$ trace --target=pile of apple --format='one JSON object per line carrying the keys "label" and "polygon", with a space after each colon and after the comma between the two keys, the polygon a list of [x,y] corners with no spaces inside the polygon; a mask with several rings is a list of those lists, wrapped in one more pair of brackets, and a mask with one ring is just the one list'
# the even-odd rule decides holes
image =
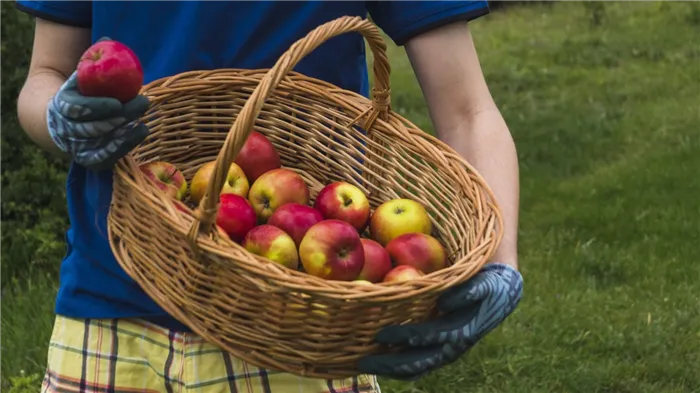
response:
{"label": "pile of apple", "polygon": [[[220,203],[215,223],[232,240],[240,244],[248,251],[295,270],[328,280],[353,281],[364,285],[383,282],[392,282],[415,279],[446,267],[448,263],[446,252],[441,243],[431,235],[432,225],[424,206],[412,199],[393,199],[385,202],[372,211],[367,197],[361,189],[347,182],[339,181],[324,185],[311,205],[309,187],[298,173],[291,169],[282,167],[279,154],[268,138],[253,130],[230,168],[220,195]],[[172,164],[162,161],[142,164],[140,169],[184,211],[184,201],[193,206],[198,205],[203,197],[216,164],[215,160],[205,163],[198,168],[189,186],[183,174]]]}

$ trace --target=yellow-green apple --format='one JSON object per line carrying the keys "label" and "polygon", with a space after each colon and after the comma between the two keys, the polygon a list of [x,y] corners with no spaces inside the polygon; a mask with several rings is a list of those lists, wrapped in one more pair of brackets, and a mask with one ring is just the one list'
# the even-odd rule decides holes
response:
{"label": "yellow-green apple", "polygon": [[369,286],[373,285],[373,283],[369,281],[361,279],[355,279],[357,280],[353,280],[353,282],[359,285],[365,286]]}
{"label": "yellow-green apple", "polygon": [[267,221],[268,224],[276,226],[284,231],[292,237],[297,247],[299,246],[304,236],[310,227],[324,219],[318,210],[310,206],[292,202],[283,205],[277,208]]}
{"label": "yellow-green apple", "polygon": [[264,173],[281,167],[281,160],[278,152],[266,136],[256,131],[252,131],[243,146],[234,160],[243,170],[247,177],[249,182],[254,182]]}
{"label": "yellow-green apple", "polygon": [[397,265],[407,265],[412,266],[427,274],[447,267],[447,255],[443,246],[437,239],[429,235],[422,233],[408,233],[399,236],[393,239],[387,244],[385,248],[392,260]]}
{"label": "yellow-green apple", "polygon": [[370,219],[370,237],[374,240],[385,246],[394,238],[406,233],[418,232],[420,233],[431,234],[432,228],[432,223],[428,214],[424,206],[416,201],[409,199],[401,198],[387,201],[376,208]]}
{"label": "yellow-green apple", "polygon": [[393,268],[392,261],[389,254],[386,249],[377,242],[367,238],[361,238],[361,242],[364,250],[364,264],[363,268],[358,276],[358,280],[365,280],[369,282],[376,283],[381,282],[384,276]]}
{"label": "yellow-green apple", "polygon": [[169,196],[178,200],[182,200],[187,190],[188,185],[186,179],[178,168],[174,165],[168,162],[162,161],[156,161],[139,165],[140,170],[145,174],[147,178],[151,180],[159,189],[163,191]]}
{"label": "yellow-green apple", "polygon": [[286,306],[284,314],[294,317],[303,317],[307,315],[309,311],[320,316],[327,317],[329,316],[329,313],[322,310],[327,308],[324,304],[314,303],[308,308],[303,305],[295,303],[293,303]]}
{"label": "yellow-green apple", "polygon": [[288,268],[296,270],[298,266],[299,260],[298,250],[292,238],[280,228],[268,224],[264,224],[255,227],[248,232],[244,239],[242,244],[245,249],[252,253],[266,258],[282,265]]}
{"label": "yellow-green apple", "polygon": [[364,252],[359,234],[354,227],[345,221],[334,219],[324,219],[309,228],[302,240],[299,249],[299,255],[305,272],[311,275],[329,280],[346,281],[356,280],[364,265]]}
{"label": "yellow-green apple", "polygon": [[133,99],[141,90],[144,77],[142,66],[138,57],[133,50],[123,43],[113,40],[103,40],[93,44],[83,53],[77,66],[77,85],[80,92],[83,96],[111,97],[125,103]]}
{"label": "yellow-green apple", "polygon": [[297,203],[308,206],[310,194],[308,186],[299,174],[290,169],[284,168],[278,168],[266,172],[256,179],[250,188],[248,198],[255,210],[260,223],[266,223],[272,214],[281,206],[288,203]]}
{"label": "yellow-green apple", "polygon": [[327,185],[320,190],[314,202],[314,207],[322,214],[325,219],[339,219],[350,223],[361,234],[366,227],[370,216],[370,205],[368,199],[361,189],[349,183],[342,181],[337,181]]}
{"label": "yellow-green apple", "polygon": [[[205,193],[209,182],[212,179],[214,170],[216,166],[216,161],[212,161],[202,164],[193,177],[190,184],[190,198],[195,204],[199,204]],[[219,194],[226,194],[231,193],[247,197],[249,189],[249,183],[245,174],[238,164],[232,163],[229,168],[223,187]]]}
{"label": "yellow-green apple", "polygon": [[251,204],[242,196],[235,194],[221,194],[219,206],[216,217],[216,224],[220,226],[233,242],[240,243],[244,238],[257,224],[257,218],[254,210]]}
{"label": "yellow-green apple", "polygon": [[386,274],[382,282],[387,283],[407,281],[420,278],[426,274],[414,267],[409,265],[400,265],[395,267]]}

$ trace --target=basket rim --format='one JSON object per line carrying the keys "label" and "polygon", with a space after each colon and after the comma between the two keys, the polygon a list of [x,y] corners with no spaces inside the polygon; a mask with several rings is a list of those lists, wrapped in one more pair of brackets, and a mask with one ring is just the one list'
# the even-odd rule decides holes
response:
{"label": "basket rim", "polygon": [[[470,278],[488,262],[503,238],[503,219],[501,210],[493,192],[481,174],[449,145],[430,133],[424,131],[398,112],[389,109],[387,120],[377,117],[376,122],[387,128],[394,128],[390,120],[397,120],[405,125],[410,137],[427,139],[433,146],[462,165],[461,170],[476,183],[482,194],[490,215],[495,222],[491,229],[483,228],[492,235],[474,245],[472,249],[447,267],[413,280],[389,283],[381,282],[370,285],[360,285],[351,281],[328,280],[288,268],[249,252],[241,245],[225,237],[213,240],[210,233],[198,233],[196,241],[201,250],[244,265],[264,263],[268,272],[272,272],[281,279],[285,278],[285,288],[277,291],[287,292],[312,293],[314,297],[347,300],[359,300],[371,302],[373,296],[385,297],[394,295],[396,299],[403,299],[408,290],[411,295],[427,292],[440,292]],[[114,169],[114,176],[126,183],[142,197],[167,208],[153,212],[159,219],[165,220],[183,236],[183,241],[189,229],[194,210],[186,205],[190,219],[185,220],[183,213],[177,211],[169,198],[146,182],[145,177],[137,170],[137,163],[132,151],[118,161]],[[158,91],[190,84],[214,82],[221,83],[235,79],[262,79],[271,68],[244,69],[240,68],[221,68],[213,70],[194,70],[155,79],[143,86],[140,92],[150,99],[168,91]],[[362,111],[358,104],[367,107],[372,105],[371,99],[359,93],[341,88],[329,82],[291,70],[284,79],[301,87],[306,83],[325,88],[341,104]],[[491,249],[483,257],[471,261],[471,267],[455,274],[467,261],[472,254],[485,246]],[[232,259],[225,251],[234,248],[248,256],[248,260]],[[108,219],[108,231],[112,232],[113,216],[111,208]],[[120,264],[124,262],[118,257]]]}

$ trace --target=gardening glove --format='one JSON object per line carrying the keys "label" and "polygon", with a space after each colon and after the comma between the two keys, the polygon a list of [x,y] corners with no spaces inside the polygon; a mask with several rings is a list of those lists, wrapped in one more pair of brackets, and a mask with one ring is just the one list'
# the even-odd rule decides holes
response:
{"label": "gardening glove", "polygon": [[513,311],[521,299],[523,288],[522,275],[515,269],[506,264],[492,263],[485,266],[475,277],[443,294],[438,300],[437,309],[443,313],[442,317],[427,322],[404,325],[393,325],[380,330],[376,337],[376,343],[394,346],[404,346],[403,352],[369,355],[359,360],[358,367],[360,372],[400,380],[415,380],[432,371],[452,363],[469,350],[482,338],[506,319]]}
{"label": "gardening glove", "polygon": [[144,140],[149,131],[139,120],[151,104],[145,96],[139,95],[130,101],[122,104],[119,100],[108,97],[86,97],[79,93],[77,82],[77,71],[75,71],[63,85],[49,103],[47,110],[47,123],[50,136],[60,150],[71,155],[74,161],[81,165],[94,170],[110,169],[116,162]]}

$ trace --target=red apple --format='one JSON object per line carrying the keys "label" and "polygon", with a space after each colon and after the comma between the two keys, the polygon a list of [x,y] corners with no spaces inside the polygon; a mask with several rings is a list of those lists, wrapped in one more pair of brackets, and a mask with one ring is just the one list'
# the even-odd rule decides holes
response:
{"label": "red apple", "polygon": [[236,194],[221,194],[219,206],[216,217],[216,224],[220,226],[227,234],[232,241],[240,243],[247,234],[247,233],[255,227],[257,223],[257,218],[254,209],[244,197]]}
{"label": "red apple", "polygon": [[351,281],[356,280],[364,265],[364,254],[360,236],[354,227],[345,221],[333,219],[327,219],[315,224],[308,230],[303,238],[299,247],[299,255],[305,272],[314,276],[330,280]]}
{"label": "red apple", "polygon": [[407,281],[420,278],[426,274],[412,266],[406,265],[401,265],[395,267],[384,276],[383,282],[387,283]]}
{"label": "red apple", "polygon": [[251,253],[265,257],[288,268],[296,270],[298,266],[299,258],[297,249],[292,238],[281,229],[268,224],[253,227],[245,237],[242,245]]}
{"label": "red apple", "polygon": [[279,153],[266,136],[256,131],[252,131],[234,161],[242,168],[246,175],[250,183],[254,182],[264,173],[281,167],[281,161]]}
{"label": "red apple", "polygon": [[406,199],[393,199],[382,204],[376,208],[370,219],[370,237],[374,240],[385,246],[394,238],[406,233],[418,232],[420,233],[431,234],[432,228],[432,223],[428,214],[424,206],[414,200]]}
{"label": "red apple", "polygon": [[123,103],[127,102],[135,98],[142,88],[144,77],[142,66],[137,55],[127,46],[120,42],[112,40],[106,40],[94,43],[82,55],[77,67],[77,82],[80,93],[85,96],[113,97]]}
{"label": "red apple", "polygon": [[186,179],[178,168],[173,164],[163,161],[156,161],[139,165],[140,170],[145,174],[147,178],[151,180],[159,189],[163,191],[169,196],[178,200],[182,200],[187,190],[188,185]]}
{"label": "red apple", "polygon": [[399,236],[393,239],[387,244],[386,249],[391,258],[396,265],[408,265],[416,268],[427,274],[447,267],[447,255],[443,246],[437,239],[429,235],[422,233],[408,233]]}
{"label": "red apple", "polygon": [[393,268],[392,261],[388,252],[377,242],[373,240],[365,238],[361,238],[361,242],[363,246],[364,254],[364,265],[358,277],[359,280],[363,280],[374,283],[381,282],[385,275]]}
{"label": "red apple", "polygon": [[188,207],[182,202],[178,200],[174,200],[173,202],[177,210],[181,211],[179,212],[188,213],[189,215]]}
{"label": "red apple", "polygon": [[[212,179],[214,170],[216,166],[216,161],[211,161],[202,165],[196,172],[191,181],[190,190],[190,198],[194,203],[199,204],[205,193],[209,182]],[[232,163],[229,168],[223,187],[220,194],[233,193],[246,198],[249,190],[249,183],[242,169],[237,164]]]}
{"label": "red apple", "polygon": [[272,214],[280,207],[288,203],[296,203],[308,206],[310,194],[308,186],[300,175],[290,169],[284,168],[278,168],[264,173],[254,182],[250,188],[248,198],[255,210],[260,223],[266,223]]}
{"label": "red apple", "polygon": [[311,226],[323,220],[322,214],[310,206],[292,202],[281,206],[271,215],[267,222],[268,224],[276,226],[284,231],[292,237],[297,247],[300,245],[301,241],[308,230]]}
{"label": "red apple", "polygon": [[325,219],[339,219],[347,222],[354,226],[359,233],[362,233],[366,227],[370,216],[370,204],[365,194],[357,187],[347,182],[339,181],[326,185],[318,194],[313,205],[322,214]]}

